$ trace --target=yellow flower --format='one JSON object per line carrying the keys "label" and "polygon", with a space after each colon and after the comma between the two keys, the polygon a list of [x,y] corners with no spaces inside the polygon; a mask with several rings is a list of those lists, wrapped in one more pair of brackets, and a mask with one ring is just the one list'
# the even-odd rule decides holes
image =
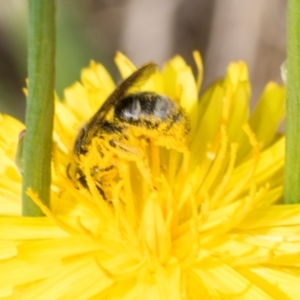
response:
{"label": "yellow flower", "polygon": [[[190,138],[186,152],[155,145],[155,139],[144,145],[148,164],[139,169],[136,163],[119,158],[118,176],[114,177],[112,194],[109,201],[104,201],[91,177],[87,173],[88,189],[78,185],[68,178],[66,170],[72,156],[74,141],[82,125],[88,121],[114,89],[115,84],[103,66],[92,62],[82,73],[81,83],[76,83],[65,91],[65,102],[56,101],[51,209],[42,206],[38,196],[29,188],[28,195],[45,211],[46,217],[22,217],[20,200],[21,180],[14,163],[14,158],[18,135],[25,127],[11,117],[2,115],[0,119],[0,212],[0,297],[7,299],[254,299],[300,299],[300,205],[285,205],[281,204],[284,154],[284,138],[277,134],[277,127],[284,114],[284,89],[273,82],[267,85],[254,112],[250,116],[249,109],[250,88],[246,64],[242,62],[229,64],[226,76],[209,87],[197,101],[202,78],[200,54],[194,53],[199,75],[195,79],[189,66],[178,56],[166,63],[162,71],[155,73],[141,89],[165,94],[178,103],[188,114],[191,125]],[[117,54],[116,63],[124,79],[136,69],[123,55]],[[143,173],[143,169],[151,173],[151,185]]]}

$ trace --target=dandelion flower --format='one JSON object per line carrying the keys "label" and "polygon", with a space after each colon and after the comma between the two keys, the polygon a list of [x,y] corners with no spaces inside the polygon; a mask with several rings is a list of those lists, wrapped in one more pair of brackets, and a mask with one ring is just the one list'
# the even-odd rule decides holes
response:
{"label": "dandelion flower", "polygon": [[[80,129],[95,113],[115,88],[115,83],[102,65],[92,62],[82,73],[81,80],[65,90],[63,102],[56,100],[51,199],[51,208],[44,207],[35,191],[28,189],[29,196],[45,213],[45,217],[21,217],[21,178],[14,163],[14,158],[18,135],[25,126],[9,116],[1,115],[0,148],[0,211],[0,297],[7,299],[80,299],[300,299],[300,263],[300,205],[282,205],[284,149],[284,138],[277,133],[277,128],[284,115],[284,88],[272,82],[267,85],[253,113],[249,113],[250,87],[247,68],[244,62],[231,63],[224,78],[212,84],[199,98],[198,94],[202,78],[200,54],[194,53],[198,74],[195,79],[189,66],[178,56],[166,63],[162,71],[158,71],[139,89],[163,94],[174,100],[188,115],[191,128],[185,151],[155,144],[155,139],[144,139],[144,153],[148,162],[143,168],[150,173],[151,184],[135,162],[119,158],[118,173],[113,179],[110,198],[104,201],[90,175],[86,174],[89,189],[77,184],[67,176],[67,168],[72,158],[74,141]],[[119,52],[115,58],[123,79],[136,70],[131,62]]]}

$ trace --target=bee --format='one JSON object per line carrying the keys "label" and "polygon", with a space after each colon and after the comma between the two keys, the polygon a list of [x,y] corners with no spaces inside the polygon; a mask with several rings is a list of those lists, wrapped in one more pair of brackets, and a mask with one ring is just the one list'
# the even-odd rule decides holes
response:
{"label": "bee", "polygon": [[[135,161],[140,170],[147,170],[147,158],[145,152],[145,145],[152,142],[156,145],[183,152],[190,129],[189,119],[181,107],[167,96],[151,92],[143,92],[129,93],[130,87],[137,87],[143,84],[156,70],[157,66],[153,63],[148,63],[137,70],[120,84],[116,88],[96,113],[81,129],[74,143],[73,160],[69,165],[67,171],[68,175],[76,184],[80,184],[88,189],[87,176],[88,172],[102,196],[106,200],[110,198],[113,181],[118,175],[118,171],[122,161]],[[146,171],[141,171],[145,177],[149,177]]]}

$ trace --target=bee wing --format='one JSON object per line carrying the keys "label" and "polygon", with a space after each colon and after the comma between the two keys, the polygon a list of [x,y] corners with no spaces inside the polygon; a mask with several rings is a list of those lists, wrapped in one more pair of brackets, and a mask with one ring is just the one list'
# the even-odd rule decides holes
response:
{"label": "bee wing", "polygon": [[156,71],[157,67],[155,63],[150,62],[150,63],[144,65],[132,74],[126,79],[120,83],[108,98],[86,126],[87,131],[97,126],[101,125],[104,121],[107,114],[111,108],[117,106],[121,102],[128,91],[130,87],[134,86],[141,85]]}

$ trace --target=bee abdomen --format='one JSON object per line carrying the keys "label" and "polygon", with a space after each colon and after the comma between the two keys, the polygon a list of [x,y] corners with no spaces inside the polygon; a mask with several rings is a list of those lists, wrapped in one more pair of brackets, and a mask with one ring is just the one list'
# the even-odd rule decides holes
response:
{"label": "bee abdomen", "polygon": [[159,123],[168,119],[172,115],[177,114],[179,109],[177,105],[170,99],[166,96],[154,93],[148,92],[144,92],[140,93],[134,94],[129,95],[123,99],[121,103],[115,108],[115,118],[127,123],[132,124],[137,124],[142,122],[147,123],[149,122],[154,123]]}

